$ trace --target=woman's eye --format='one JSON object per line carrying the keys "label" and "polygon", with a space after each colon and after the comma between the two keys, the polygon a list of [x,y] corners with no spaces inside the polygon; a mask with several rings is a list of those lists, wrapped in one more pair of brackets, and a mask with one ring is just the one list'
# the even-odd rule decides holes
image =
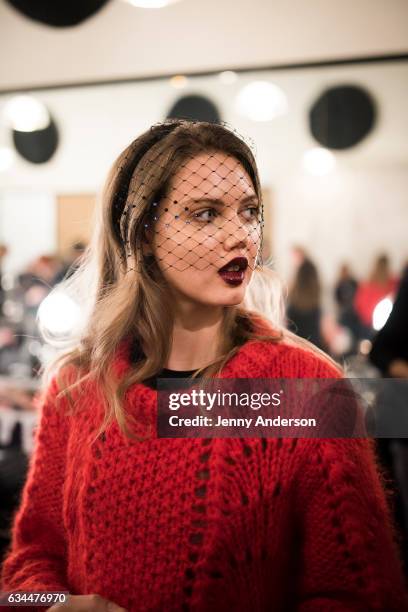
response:
{"label": "woman's eye", "polygon": [[243,213],[244,218],[248,220],[258,219],[259,215],[259,208],[255,207],[249,207],[251,208],[244,209],[242,215]]}
{"label": "woman's eye", "polygon": [[214,219],[217,215],[217,211],[213,209],[205,209],[205,210],[195,213],[194,216],[196,218],[203,221],[210,221]]}

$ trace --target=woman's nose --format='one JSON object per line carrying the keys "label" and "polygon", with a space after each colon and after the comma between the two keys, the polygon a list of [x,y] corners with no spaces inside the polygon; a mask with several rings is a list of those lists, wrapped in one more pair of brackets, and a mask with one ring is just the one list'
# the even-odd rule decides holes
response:
{"label": "woman's nose", "polygon": [[238,216],[234,216],[234,218],[229,219],[225,224],[223,229],[224,233],[224,245],[226,250],[232,250],[235,248],[240,248],[247,247],[249,236],[248,228],[244,225]]}

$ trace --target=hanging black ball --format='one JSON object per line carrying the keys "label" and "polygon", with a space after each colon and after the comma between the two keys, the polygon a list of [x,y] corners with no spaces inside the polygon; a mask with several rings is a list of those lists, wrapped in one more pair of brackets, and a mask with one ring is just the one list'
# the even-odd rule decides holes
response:
{"label": "hanging black ball", "polygon": [[321,145],[329,149],[341,150],[353,147],[366,137],[373,128],[376,120],[376,105],[369,92],[359,86],[351,85],[344,85],[330,88],[323,92],[311,107],[309,114],[309,124],[312,135]]}
{"label": "hanging black ball", "polygon": [[100,10],[110,0],[70,0],[67,2],[60,2],[57,0],[6,0],[12,7],[29,18],[47,25],[57,27],[65,27],[74,26],[79,24]]}
{"label": "hanging black ball", "polygon": [[206,97],[199,95],[187,95],[178,99],[171,108],[166,117],[168,119],[184,119],[192,121],[203,121],[213,123],[218,123],[221,121],[221,117],[218,108],[212,100]]}
{"label": "hanging black ball", "polygon": [[35,164],[41,164],[49,161],[54,154],[58,146],[59,139],[57,126],[51,116],[50,121],[48,126],[43,129],[37,130],[30,132],[26,132],[15,130],[12,133],[14,145],[18,153],[26,160]]}

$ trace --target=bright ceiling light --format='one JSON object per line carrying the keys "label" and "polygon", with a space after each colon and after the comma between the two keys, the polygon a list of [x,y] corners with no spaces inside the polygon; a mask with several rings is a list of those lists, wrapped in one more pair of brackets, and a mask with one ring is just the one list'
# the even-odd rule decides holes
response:
{"label": "bright ceiling light", "polygon": [[0,172],[3,172],[9,170],[13,164],[15,159],[15,155],[12,149],[11,149],[7,147],[0,147]]}
{"label": "bright ceiling light", "polygon": [[317,147],[309,150],[304,153],[302,163],[305,170],[309,173],[315,176],[322,176],[328,174],[335,168],[336,162],[336,158],[328,149]]}
{"label": "bright ceiling light", "polygon": [[272,83],[265,81],[254,81],[241,89],[236,99],[236,108],[237,112],[253,121],[261,122],[273,120],[277,117],[286,113],[288,109],[288,105],[286,96],[282,90]]}
{"label": "bright ceiling light", "polygon": [[236,72],[227,70],[219,73],[218,77],[222,84],[228,85],[232,84],[236,82],[238,78],[238,76]]}
{"label": "bright ceiling light", "polygon": [[38,317],[41,328],[51,335],[56,336],[64,336],[73,332],[79,323],[80,317],[80,308],[73,300],[62,292],[55,291],[48,296],[41,302],[38,311]]}
{"label": "bright ceiling light", "polygon": [[375,307],[373,312],[372,323],[374,330],[379,331],[385,324],[393,308],[393,304],[392,300],[388,297],[386,297],[379,302]]}
{"label": "bright ceiling light", "polygon": [[126,2],[137,8],[156,9],[162,8],[171,4],[178,2],[180,0],[123,0]]}
{"label": "bright ceiling light", "polygon": [[50,124],[50,117],[47,108],[39,101],[31,96],[21,95],[12,98],[6,105],[4,111],[4,118],[11,128],[17,131],[26,132],[30,132],[44,129]]}
{"label": "bright ceiling light", "polygon": [[184,89],[188,84],[188,79],[186,76],[182,75],[176,75],[170,78],[170,84],[173,88],[178,89]]}

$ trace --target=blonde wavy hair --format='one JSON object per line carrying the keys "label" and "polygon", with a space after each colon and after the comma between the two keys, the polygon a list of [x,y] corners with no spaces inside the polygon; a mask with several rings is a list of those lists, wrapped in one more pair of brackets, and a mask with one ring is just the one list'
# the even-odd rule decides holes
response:
{"label": "blonde wavy hair", "polygon": [[[81,392],[74,400],[74,391],[89,381],[96,383],[104,401],[104,416],[95,438],[115,420],[125,436],[134,437],[128,422],[134,419],[125,411],[124,398],[128,388],[158,374],[165,367],[169,354],[173,323],[172,313],[168,307],[169,293],[164,277],[155,261],[146,262],[142,247],[147,238],[144,232],[144,222],[153,203],[164,197],[174,175],[185,160],[203,152],[222,152],[236,158],[248,173],[261,203],[262,197],[256,162],[250,147],[233,132],[222,125],[174,120],[155,125],[130,144],[116,160],[109,174],[95,213],[93,237],[76,272],[53,289],[69,296],[81,307],[81,324],[70,336],[63,339],[52,336],[46,328],[40,326],[44,340],[60,350],[43,371],[43,382],[47,387],[51,377],[56,377],[60,397],[67,396],[74,410],[81,402]],[[259,269],[254,274],[245,303],[224,309],[223,337],[219,339],[218,358],[195,373],[207,377],[216,375],[239,349],[249,340],[280,342],[285,338],[317,350],[284,329],[282,291],[274,273]],[[118,379],[111,366],[123,340],[135,340],[143,349],[144,357]],[[271,321],[273,328],[262,332],[253,324],[258,312]],[[123,211],[130,197],[132,201],[131,214],[127,221],[125,236],[123,228]]]}

